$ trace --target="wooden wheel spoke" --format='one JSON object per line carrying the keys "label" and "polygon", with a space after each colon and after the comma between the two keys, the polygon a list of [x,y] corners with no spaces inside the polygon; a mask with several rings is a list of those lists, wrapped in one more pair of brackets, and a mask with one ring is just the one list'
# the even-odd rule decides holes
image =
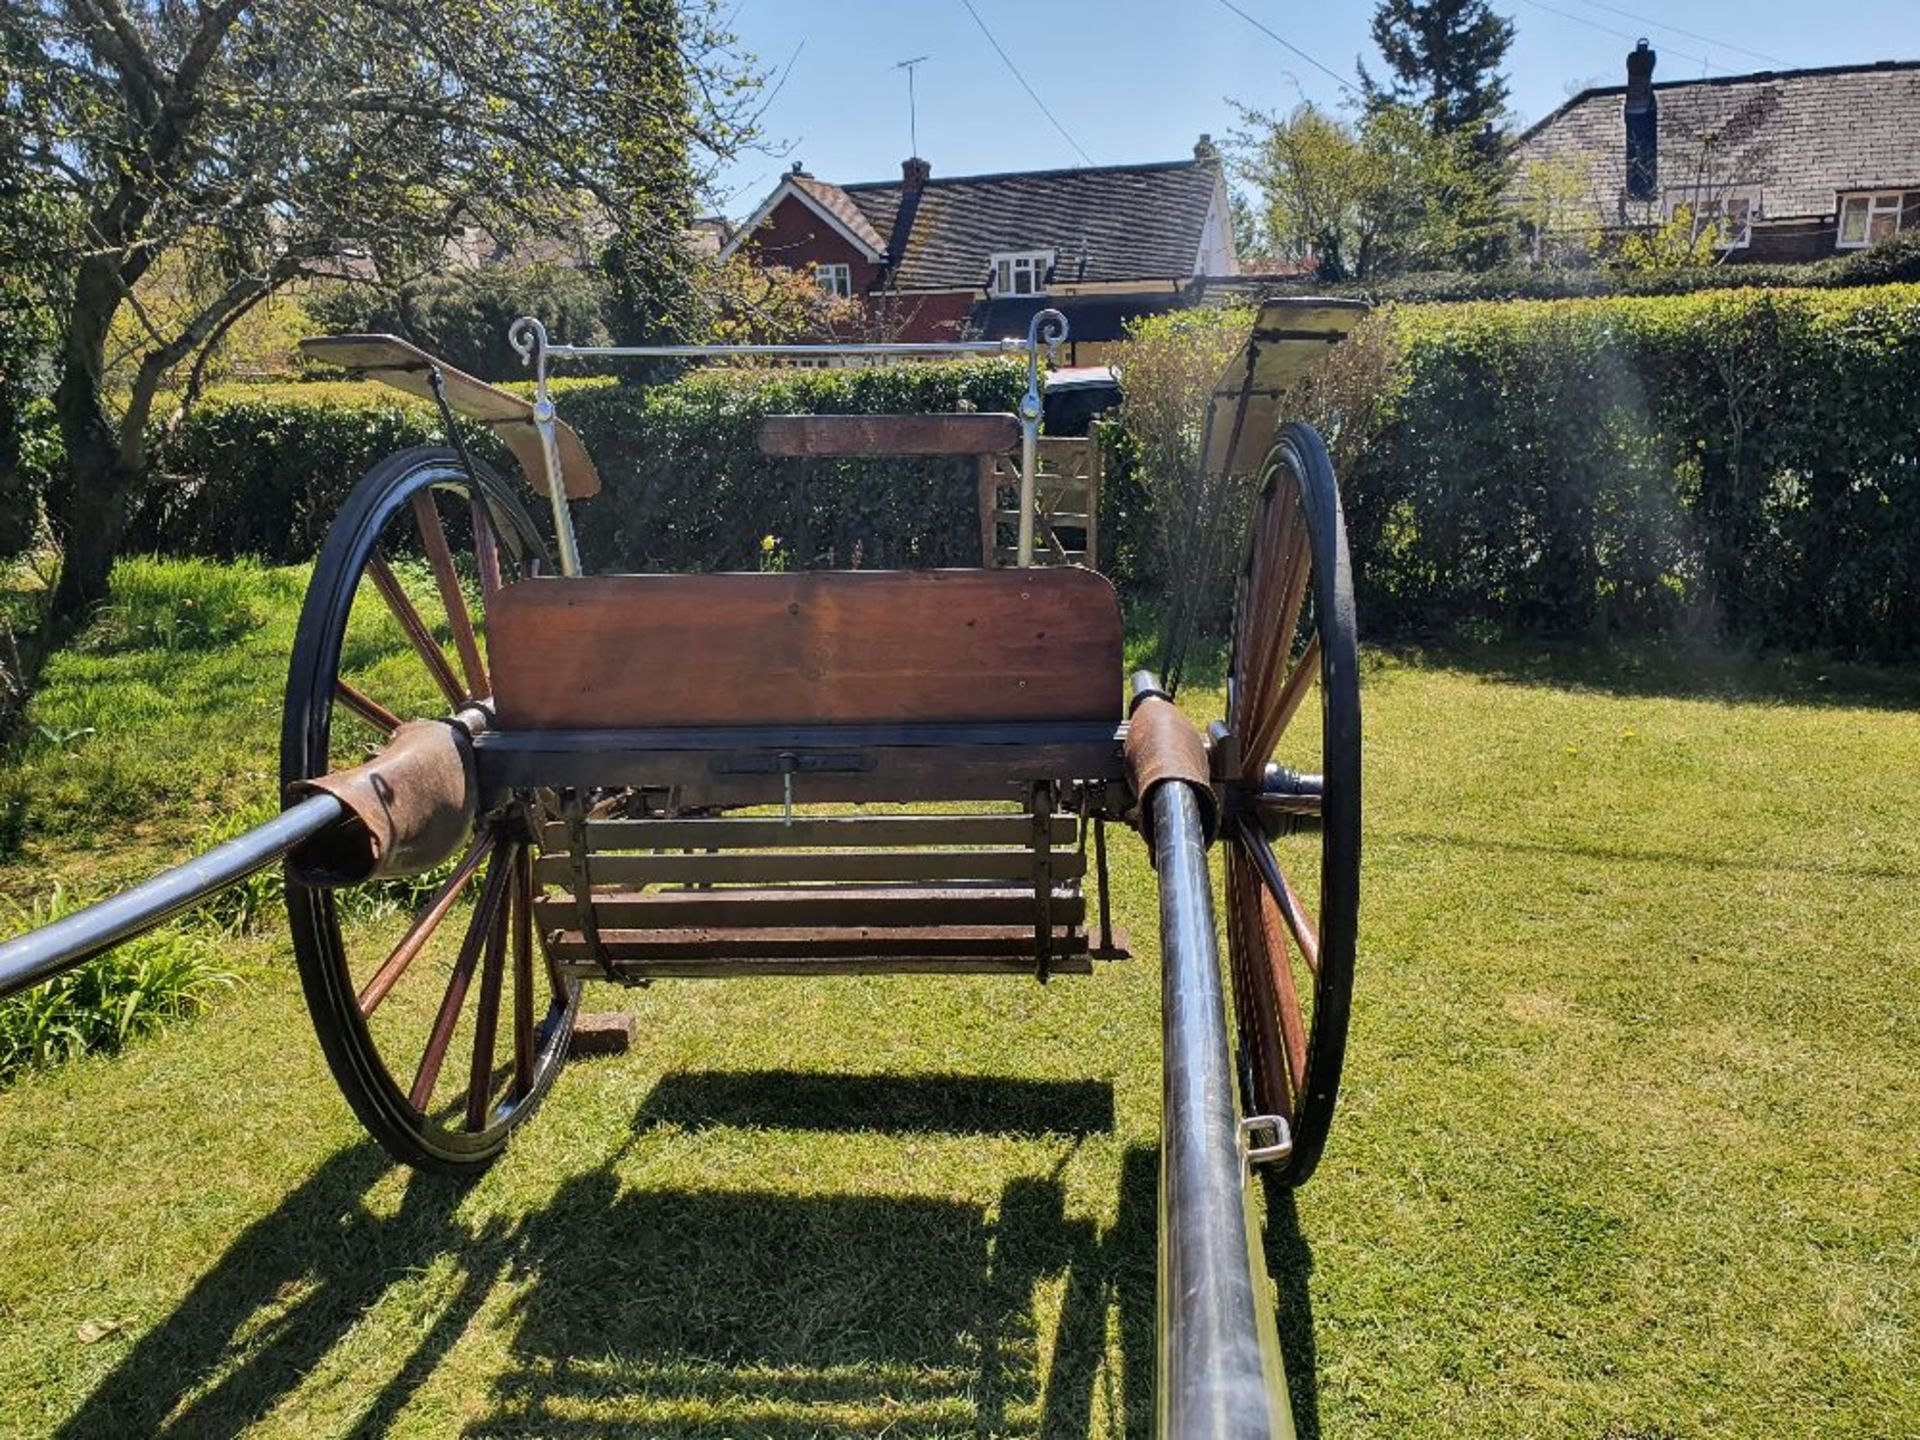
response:
{"label": "wooden wheel spoke", "polygon": [[514,1006],[513,1019],[514,1070],[512,1097],[516,1103],[531,1092],[534,1069],[533,990],[535,984],[532,959],[533,941],[533,856],[531,847],[522,847],[519,851],[512,902],[512,925]]}
{"label": "wooden wheel spoke", "polygon": [[476,491],[470,502],[471,521],[474,535],[476,561],[483,600],[483,604],[502,588],[503,580],[498,546],[492,522],[485,499]]}
{"label": "wooden wheel spoke", "polygon": [[478,698],[491,692],[466,599],[430,487],[414,491],[411,502],[413,511],[465,673],[469,695]]}
{"label": "wooden wheel spoke", "polygon": [[[1284,682],[1276,699],[1273,725],[1275,741],[1284,734],[1305,697],[1318,677],[1320,668],[1320,635],[1316,629]],[[1258,776],[1250,777],[1257,782]]]}
{"label": "wooden wheel spoke", "polygon": [[509,928],[513,922],[514,898],[521,870],[518,843],[509,841],[498,853],[494,863],[506,872],[494,914],[486,932],[480,994],[476,1010],[466,1111],[467,1130],[477,1132],[485,1129],[489,1117],[494,1055],[504,975],[504,964]]}
{"label": "wooden wheel spoke", "polygon": [[460,684],[439,643],[433,636],[384,557],[376,556],[369,562],[368,571],[383,599],[448,701],[450,708],[457,710],[470,698],[462,693]]}
{"label": "wooden wheel spoke", "polygon": [[389,737],[399,728],[402,722],[397,715],[345,681],[336,679],[335,694],[337,701],[351,712]]}
{"label": "wooden wheel spoke", "polygon": [[1255,1081],[1254,1105],[1292,1117],[1295,1112],[1295,1091],[1270,986],[1265,979],[1264,941],[1258,937],[1252,923],[1258,902],[1259,881],[1251,875],[1247,859],[1230,845],[1225,851],[1229,892],[1230,948],[1237,1007]]}
{"label": "wooden wheel spoke", "polygon": [[1250,765],[1263,766],[1274,750],[1292,712],[1282,712],[1283,686],[1276,683],[1290,655],[1311,574],[1309,537],[1303,522],[1293,528],[1294,547],[1279,608],[1268,629],[1257,685],[1249,699],[1251,709],[1248,727],[1243,739],[1243,754]]}
{"label": "wooden wheel spoke", "polygon": [[1246,850],[1262,883],[1262,891],[1269,897],[1301,952],[1309,971],[1317,975],[1320,963],[1320,946],[1317,932],[1292,884],[1285,874],[1264,834],[1252,823],[1242,823],[1235,826],[1236,835]]}
{"label": "wooden wheel spoke", "polygon": [[472,846],[451,875],[410,927],[400,942],[358,996],[358,1005],[362,1017],[370,1017],[439,927],[495,842],[490,835],[483,835]]}
{"label": "wooden wheel spoke", "polygon": [[1279,908],[1271,891],[1263,885],[1255,885],[1258,901],[1256,930],[1267,980],[1275,1005],[1284,1052],[1291,1096],[1297,1097],[1305,1091],[1307,1058],[1305,1023]]}
{"label": "wooden wheel spoke", "polygon": [[409,1102],[417,1113],[425,1114],[453,1037],[475,969],[483,949],[489,949],[509,873],[502,850],[510,850],[513,842],[503,841],[496,847],[484,886],[448,980],[447,986],[409,1095]]}

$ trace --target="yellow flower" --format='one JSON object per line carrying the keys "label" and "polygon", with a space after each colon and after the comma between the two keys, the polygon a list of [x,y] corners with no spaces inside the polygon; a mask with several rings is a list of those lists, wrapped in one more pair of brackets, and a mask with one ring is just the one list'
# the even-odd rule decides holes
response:
{"label": "yellow flower", "polygon": [[778,543],[776,535],[768,534],[761,539],[760,546],[763,553],[770,554],[774,552]]}

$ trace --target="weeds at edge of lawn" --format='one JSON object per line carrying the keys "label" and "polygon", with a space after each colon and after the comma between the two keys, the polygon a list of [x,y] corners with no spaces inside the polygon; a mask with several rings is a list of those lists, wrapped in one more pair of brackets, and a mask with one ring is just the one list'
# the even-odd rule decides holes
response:
{"label": "weeds at edge of lawn", "polygon": [[[0,1002],[0,1088],[27,1071],[47,1068],[90,1054],[113,1054],[171,1020],[204,1012],[220,992],[236,983],[239,977],[223,966],[209,937],[190,929],[170,925],[135,938],[77,968]],[[49,897],[15,913],[14,932],[37,928],[82,908],[81,902],[57,885]]]}

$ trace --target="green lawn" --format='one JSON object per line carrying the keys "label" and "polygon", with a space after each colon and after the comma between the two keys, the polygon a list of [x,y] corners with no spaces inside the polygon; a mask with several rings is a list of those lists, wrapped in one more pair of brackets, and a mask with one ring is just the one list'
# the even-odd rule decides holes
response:
{"label": "green lawn", "polygon": [[[643,1038],[631,1056],[575,1063],[496,1169],[465,1191],[394,1171],[359,1133],[325,1074],[275,922],[224,947],[246,980],[215,1009],[109,1060],[85,1060],[0,1091],[0,1435],[740,1435],[1144,1434],[1150,1429],[1159,1045],[1153,885],[1134,842],[1121,838],[1118,909],[1139,956],[1087,979],[669,983],[628,995]],[[1886,1436],[1920,1433],[1920,835],[1920,687],[1906,677],[1512,648],[1373,660],[1366,676],[1369,820],[1362,965],[1342,1115],[1315,1181],[1270,1205],[1267,1235],[1302,1433],[1332,1436]],[[0,895],[23,904],[60,879],[94,888],[184,852],[224,817],[269,805],[279,689],[301,574],[153,564],[122,567],[116,613],[51,675],[32,742],[0,774]]]}

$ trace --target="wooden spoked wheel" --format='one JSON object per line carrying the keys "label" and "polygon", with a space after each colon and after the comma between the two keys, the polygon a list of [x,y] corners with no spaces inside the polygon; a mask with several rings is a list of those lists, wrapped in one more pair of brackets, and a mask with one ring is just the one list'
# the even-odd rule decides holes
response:
{"label": "wooden spoked wheel", "polygon": [[[395,1159],[422,1169],[459,1174],[485,1167],[536,1105],[564,1060],[581,990],[549,961],[533,917],[535,797],[518,795],[478,814],[472,835],[448,866],[416,880],[378,880],[340,890],[287,883],[288,918],[307,1003],[333,1075],[363,1124]],[[361,479],[329,532],[305,597],[293,651],[283,715],[282,786],[363,762],[403,720],[452,716],[490,695],[485,636],[486,597],[542,564],[545,545],[504,481],[482,466],[470,472],[452,451],[419,448],[389,457]]]}
{"label": "wooden spoked wheel", "polygon": [[1237,749],[1237,767],[1226,784],[1224,824],[1229,948],[1242,1080],[1248,1114],[1286,1121],[1292,1148],[1273,1162],[1276,1179],[1296,1185],[1310,1176],[1324,1147],[1336,1101],[1348,1021],[1357,929],[1360,850],[1361,737],[1355,623],[1349,557],[1336,481],[1323,441],[1313,429],[1286,425],[1265,461],[1235,606],[1227,723]]}

